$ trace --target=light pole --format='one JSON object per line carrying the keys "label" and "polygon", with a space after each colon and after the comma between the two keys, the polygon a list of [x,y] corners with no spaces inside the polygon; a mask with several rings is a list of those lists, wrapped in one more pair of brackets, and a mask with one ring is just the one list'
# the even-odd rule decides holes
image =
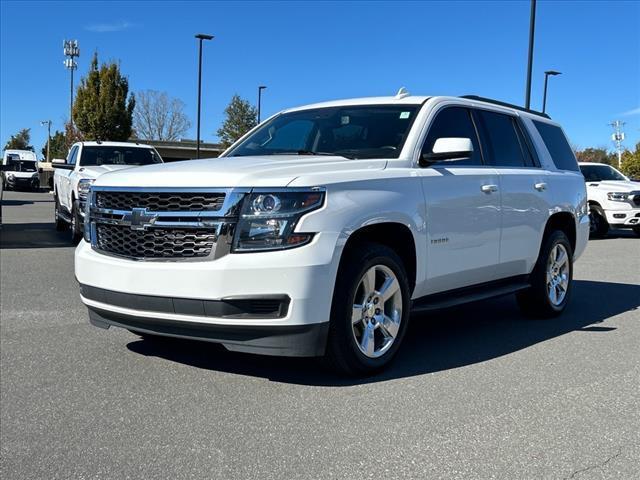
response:
{"label": "light pole", "polygon": [[561,75],[561,72],[551,70],[544,72],[545,76],[544,84],[543,99],[543,104],[542,113],[546,113],[546,104],[547,95],[548,77],[550,76],[554,76]]}
{"label": "light pole", "polygon": [[257,122],[259,125],[261,118],[261,102],[262,90],[266,89],[267,87],[263,85],[262,85],[258,87],[258,94],[257,113]]}
{"label": "light pole", "polygon": [[203,40],[211,40],[215,37],[213,35],[201,34],[196,34],[195,36],[199,41],[199,55],[198,78],[198,89],[197,112],[197,121],[196,158],[199,159],[200,157],[200,131],[201,109],[201,85],[202,63],[202,46]]}
{"label": "light pole", "polygon": [[50,147],[51,135],[50,133],[52,121],[50,120],[46,120],[48,121],[42,121],[41,124],[43,126],[47,125],[48,130],[47,151],[47,155],[46,159],[47,163],[50,163]]}
{"label": "light pole", "polygon": [[529,41],[528,56],[527,79],[526,85],[525,104],[525,108],[530,109],[531,87],[533,56],[534,42],[535,22],[536,4],[536,0],[531,0],[530,17]]}
{"label": "light pole", "polygon": [[77,62],[75,62],[75,58],[80,56],[80,52],[77,40],[64,40],[63,44],[63,48],[64,54],[67,57],[64,62],[65,67],[70,71],[70,117],[69,117],[71,125],[73,125],[73,73],[76,68],[77,70]]}

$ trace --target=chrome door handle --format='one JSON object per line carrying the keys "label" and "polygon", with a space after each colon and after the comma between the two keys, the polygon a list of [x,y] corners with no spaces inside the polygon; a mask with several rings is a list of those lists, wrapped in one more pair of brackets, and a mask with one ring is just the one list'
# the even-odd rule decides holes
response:
{"label": "chrome door handle", "polygon": [[547,184],[543,182],[539,183],[536,183],[534,186],[535,189],[539,191],[543,191],[546,190],[547,186]]}
{"label": "chrome door handle", "polygon": [[493,193],[498,191],[498,186],[496,185],[490,184],[488,185],[482,185],[481,187],[481,191],[485,193]]}

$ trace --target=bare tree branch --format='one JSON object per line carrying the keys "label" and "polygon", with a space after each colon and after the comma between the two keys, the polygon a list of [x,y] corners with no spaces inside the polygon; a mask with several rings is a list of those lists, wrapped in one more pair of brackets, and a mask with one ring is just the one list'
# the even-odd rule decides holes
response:
{"label": "bare tree branch", "polygon": [[183,137],[191,126],[190,122],[184,112],[185,103],[176,98],[170,98],[167,93],[153,90],[147,90],[136,93],[136,107],[134,111],[134,128],[138,138],[146,140],[157,140],[174,141]]}

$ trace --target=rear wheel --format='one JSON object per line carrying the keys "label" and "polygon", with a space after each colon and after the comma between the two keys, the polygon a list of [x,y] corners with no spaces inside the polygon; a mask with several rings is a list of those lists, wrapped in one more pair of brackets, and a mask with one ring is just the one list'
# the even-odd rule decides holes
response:
{"label": "rear wheel", "polygon": [[636,226],[632,228],[632,229],[635,234],[635,235],[640,236],[640,226]]}
{"label": "rear wheel", "polygon": [[57,195],[55,198],[54,196],[54,218],[55,226],[57,231],[61,231],[65,230],[68,226],[66,222],[64,221],[60,215],[60,207]]}
{"label": "rear wheel", "polygon": [[341,266],[335,288],[332,304],[330,325],[326,356],[334,368],[343,373],[350,375],[365,375],[375,373],[388,364],[396,354],[403,339],[408,324],[410,311],[410,294],[408,281],[404,265],[396,253],[387,247],[375,244],[364,244],[350,251]]}
{"label": "rear wheel", "polygon": [[567,236],[561,231],[552,231],[544,240],[538,260],[530,277],[531,287],[517,294],[518,303],[523,313],[532,316],[547,318],[559,315],[565,308],[568,302],[572,286],[573,264],[573,252]]}
{"label": "rear wheel", "polygon": [[590,229],[590,236],[594,238],[604,238],[607,234],[609,229],[609,225],[606,219],[606,215],[600,206],[596,205],[590,205],[589,209]]}

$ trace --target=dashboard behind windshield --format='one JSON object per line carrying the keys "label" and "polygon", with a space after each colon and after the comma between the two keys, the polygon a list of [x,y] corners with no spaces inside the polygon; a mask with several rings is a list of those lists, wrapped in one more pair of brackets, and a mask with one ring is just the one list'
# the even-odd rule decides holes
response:
{"label": "dashboard behind windshield", "polygon": [[368,105],[364,106],[328,107],[284,113],[275,117],[260,127],[252,134],[229,152],[226,156],[277,155],[283,154],[302,155],[336,155],[354,159],[361,158],[398,158],[420,107],[419,105]]}
{"label": "dashboard behind windshield", "polygon": [[158,163],[163,163],[158,154],[152,149],[148,148],[96,146],[85,146],[82,150],[81,166],[119,165],[146,165]]}
{"label": "dashboard behind windshield", "polygon": [[612,167],[607,165],[581,165],[580,168],[586,182],[613,181],[623,181],[627,180],[625,177]]}

